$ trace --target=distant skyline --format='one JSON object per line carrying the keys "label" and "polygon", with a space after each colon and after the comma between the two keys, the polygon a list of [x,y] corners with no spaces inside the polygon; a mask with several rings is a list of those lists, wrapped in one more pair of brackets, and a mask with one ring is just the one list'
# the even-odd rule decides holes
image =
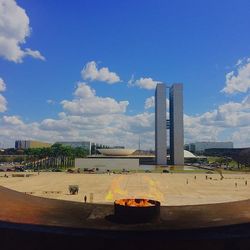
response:
{"label": "distant skyline", "polygon": [[178,0],[120,1],[110,0],[104,1],[90,0],[60,1],[38,0],[31,1],[19,0],[0,0],[0,146],[13,147],[15,139],[39,140],[49,142],[87,140],[109,145],[120,145],[137,148],[140,136],[141,149],[154,149],[154,91],[157,81],[169,84],[180,82],[184,84],[184,131],[185,143],[200,141],[233,141],[235,147],[250,147],[250,33],[248,32],[250,24],[250,4],[249,0],[210,1],[196,0],[190,1]]}

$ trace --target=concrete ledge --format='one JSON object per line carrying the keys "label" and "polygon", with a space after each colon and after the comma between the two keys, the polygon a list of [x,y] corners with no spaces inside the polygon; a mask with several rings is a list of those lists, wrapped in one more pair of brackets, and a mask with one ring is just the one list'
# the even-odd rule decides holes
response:
{"label": "concrete ledge", "polygon": [[17,249],[20,245],[25,246],[25,249],[59,249],[75,249],[81,246],[83,250],[85,245],[88,249],[117,249],[117,244],[119,244],[119,249],[138,249],[152,247],[152,249],[166,249],[166,245],[170,249],[242,249],[249,249],[250,239],[250,200],[217,204],[189,206],[167,206],[161,207],[161,213],[160,220],[151,223],[126,225],[112,222],[106,218],[113,213],[113,205],[90,204],[41,198],[23,194],[6,188],[0,187],[0,199],[1,203],[0,216],[0,241],[4,249]]}

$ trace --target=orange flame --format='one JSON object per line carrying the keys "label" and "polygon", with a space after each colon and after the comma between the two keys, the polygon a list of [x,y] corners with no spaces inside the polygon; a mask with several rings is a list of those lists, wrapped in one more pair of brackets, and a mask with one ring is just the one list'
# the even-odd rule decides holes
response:
{"label": "orange flame", "polygon": [[121,200],[116,200],[115,203],[116,204],[124,206],[137,207],[144,207],[153,206],[153,204],[148,201],[150,200],[146,199],[119,199]]}

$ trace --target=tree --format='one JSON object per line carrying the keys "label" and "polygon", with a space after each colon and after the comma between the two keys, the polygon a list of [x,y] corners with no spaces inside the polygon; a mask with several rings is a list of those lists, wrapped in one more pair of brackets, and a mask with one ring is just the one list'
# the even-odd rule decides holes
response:
{"label": "tree", "polygon": [[240,163],[246,167],[249,167],[250,165],[250,148],[246,149],[243,150],[239,153]]}
{"label": "tree", "polygon": [[89,151],[81,147],[73,148],[70,146],[66,146],[59,143],[55,143],[57,144],[53,144],[51,147],[43,148],[36,148],[26,149],[25,152],[28,161],[31,162],[35,169],[48,168],[61,168],[70,167],[74,166],[74,159],[77,157],[82,158],[87,156]]}

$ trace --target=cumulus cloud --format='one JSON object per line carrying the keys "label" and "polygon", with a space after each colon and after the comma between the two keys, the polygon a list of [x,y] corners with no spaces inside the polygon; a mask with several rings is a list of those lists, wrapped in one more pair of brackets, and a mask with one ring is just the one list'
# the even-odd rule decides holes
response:
{"label": "cumulus cloud", "polygon": [[147,109],[151,108],[155,106],[155,97],[153,96],[150,97],[145,100],[144,108]]}
{"label": "cumulus cloud", "polygon": [[65,100],[61,102],[63,112],[58,113],[58,118],[46,118],[40,122],[26,123],[21,120],[18,116],[5,116],[0,119],[0,140],[5,142],[18,139],[24,139],[41,140],[51,142],[63,140],[88,140],[109,145],[123,145],[129,147],[135,147],[138,143],[138,137],[140,134],[142,147],[149,148],[154,148],[154,143],[153,138],[154,114],[146,112],[141,114],[133,115],[127,115],[126,110],[129,102],[125,100],[119,101],[111,97],[106,97],[98,96],[95,90],[86,83],[79,82],[74,92],[72,100]]}
{"label": "cumulus cloud", "polygon": [[95,90],[85,83],[78,83],[77,87],[74,93],[75,97],[74,99],[70,101],[66,100],[62,101],[61,103],[64,109],[68,112],[72,114],[86,114],[90,115],[97,114],[101,114],[106,113],[104,114],[117,113],[122,113],[126,112],[126,109],[129,103],[128,101],[117,101],[114,99],[110,97],[102,97],[96,96]]}
{"label": "cumulus cloud", "polygon": [[117,83],[121,81],[119,76],[114,72],[112,72],[106,67],[105,67],[98,69],[97,67],[97,63],[94,61],[90,61],[92,62],[88,62],[84,67],[81,72],[82,77],[84,80],[97,81],[107,82],[108,84],[112,84]]}
{"label": "cumulus cloud", "polygon": [[6,85],[3,79],[1,77],[0,80],[0,92],[4,92],[6,89]]}
{"label": "cumulus cloud", "polygon": [[[155,98],[156,97],[152,96],[150,97],[145,100],[144,107],[145,109],[149,109],[155,107]],[[168,111],[169,107],[169,100],[167,97],[166,102],[166,108]]]}
{"label": "cumulus cloud", "polygon": [[231,138],[233,142],[234,140],[234,144],[239,145],[242,147],[249,147],[250,143],[250,137],[248,136],[250,133],[250,126],[246,126],[248,127],[243,127],[238,129],[232,133],[232,137]]}
{"label": "cumulus cloud", "polygon": [[2,121],[5,123],[3,124],[12,125],[22,125],[23,123],[21,119],[17,116],[3,116]]}
{"label": "cumulus cloud", "polygon": [[30,36],[31,32],[31,28],[29,24],[29,18],[26,13],[24,9],[17,5],[16,0],[0,0],[0,56],[1,56],[10,61],[18,63],[22,62],[23,58],[26,56],[31,56],[31,57],[43,60],[45,59],[38,50],[32,50],[29,48],[22,49],[20,46],[26,42],[26,38]]}
{"label": "cumulus cloud", "polygon": [[229,102],[221,105],[216,109],[210,112],[206,112],[199,117],[200,119],[200,123],[206,125],[211,124],[209,125],[214,125],[218,127],[239,127],[248,126],[250,123],[250,100],[249,102],[250,97],[248,96],[241,101],[243,102]]}
{"label": "cumulus cloud", "polygon": [[[185,115],[184,118],[185,138],[187,142],[206,140],[209,141],[214,141],[220,139],[222,134],[227,135],[226,140],[230,140],[234,141],[236,146],[243,146],[247,145],[248,137],[248,131],[250,131],[250,96],[246,96],[241,102],[229,102],[221,105],[212,111],[206,112],[200,115],[195,116],[191,116]],[[240,133],[244,131],[244,135]]]}
{"label": "cumulus cloud", "polygon": [[220,127],[214,126],[216,125],[203,123],[201,121],[201,117],[199,116],[194,116],[184,115],[184,133],[185,141],[186,143],[190,142],[199,141],[215,141],[218,139],[219,135],[224,129]]}
{"label": "cumulus cloud", "polygon": [[[63,140],[88,140],[109,145],[123,145],[129,147],[136,148],[138,144],[138,139],[140,135],[142,148],[149,149],[154,149],[154,112],[145,112],[134,115],[129,115],[123,112],[98,112],[92,113],[84,112],[82,113],[65,111],[66,112],[60,112],[57,119],[47,118],[40,122],[30,123],[25,123],[17,116],[4,116],[0,121],[0,139],[5,142],[7,138],[15,140],[17,138],[42,140],[52,142]],[[244,146],[249,145],[249,137],[247,136],[250,132],[250,97],[248,96],[240,102],[229,102],[219,106],[215,110],[195,116],[189,115],[184,115],[185,142],[189,142],[205,140],[206,141],[211,141],[220,139],[222,134],[228,133],[226,140],[233,140],[237,146]],[[84,83],[79,83],[74,93],[74,100],[79,99],[91,100],[102,97],[97,96],[94,90]]]}
{"label": "cumulus cloud", "polygon": [[222,92],[229,94],[238,93],[236,92],[246,93],[250,88],[250,58],[246,59],[241,59],[236,63],[237,69],[234,71],[232,71],[226,74],[226,81],[225,85],[226,85],[222,90]]}
{"label": "cumulus cloud", "polygon": [[[0,96],[0,112],[5,112],[7,109],[7,102],[5,98],[1,93]],[[3,79],[1,77],[0,80],[0,92],[4,92],[6,89],[6,85]]]}
{"label": "cumulus cloud", "polygon": [[131,116],[124,114],[98,114],[90,116],[76,115],[66,114],[60,115],[59,119],[46,119],[41,122],[40,128],[48,133],[56,132],[54,135],[60,134],[63,135],[65,140],[69,135],[71,136],[70,140],[88,140],[109,145],[122,145],[134,148],[138,143],[138,136],[141,135],[142,144],[147,148],[153,148],[155,144],[153,140],[154,136],[152,132],[154,124],[154,113],[144,113]]}
{"label": "cumulus cloud", "polygon": [[90,86],[86,84],[88,83],[83,83],[79,82],[76,89],[74,93],[75,96],[81,98],[94,98],[96,94],[95,90],[90,87]]}
{"label": "cumulus cloud", "polygon": [[0,96],[0,112],[5,112],[7,109],[7,102],[5,98],[1,93]]}
{"label": "cumulus cloud", "polygon": [[128,86],[136,86],[143,89],[151,90],[156,88],[157,83],[161,83],[161,82],[153,80],[152,78],[141,78],[137,80],[133,80],[133,75],[132,77],[130,80],[129,79]]}
{"label": "cumulus cloud", "polygon": [[[51,142],[66,140],[87,140],[110,145],[123,145],[127,147],[137,148],[139,135],[140,136],[142,148],[149,149],[154,149],[154,112],[149,112],[150,108],[154,107],[154,95],[145,100],[144,107],[148,111],[134,115],[130,115],[126,113],[129,102],[125,100],[117,100],[111,97],[106,97],[98,96],[96,91],[85,82],[79,82],[75,88],[72,100],[63,100],[61,103],[62,109],[57,118],[52,118],[48,117],[40,122],[26,123],[17,116],[3,116],[0,120],[0,140],[4,142],[14,140],[18,138],[23,139],[41,140]],[[233,140],[237,146],[244,146],[250,143],[247,135],[250,133],[250,96],[248,95],[240,101],[236,102],[231,101],[223,104],[211,111],[196,116],[190,115],[184,115],[184,123],[185,141],[189,142],[205,140],[208,141],[220,140],[222,137],[226,140]],[[6,86],[2,80],[0,83],[0,89],[5,90]],[[166,102],[168,107],[169,103],[168,98]]]}

